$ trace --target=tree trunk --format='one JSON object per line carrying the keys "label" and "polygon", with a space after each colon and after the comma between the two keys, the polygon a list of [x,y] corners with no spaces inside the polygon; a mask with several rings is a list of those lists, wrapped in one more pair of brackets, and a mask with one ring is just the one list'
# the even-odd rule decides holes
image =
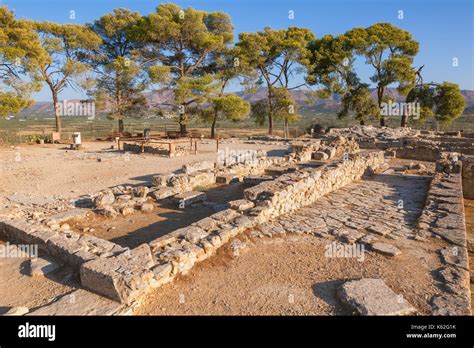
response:
{"label": "tree trunk", "polygon": [[116,106],[119,119],[118,120],[118,127],[120,128],[117,130],[121,133],[125,132],[124,131],[124,122],[122,112],[122,96],[120,88],[119,79],[119,77],[117,71],[115,73],[115,86],[116,96],[115,94],[116,102]]}
{"label": "tree trunk", "polygon": [[402,115],[401,122],[401,127],[408,127],[408,116],[406,115]]}
{"label": "tree trunk", "polygon": [[[380,86],[378,86],[377,89],[377,95],[379,110],[383,109],[382,108],[381,103],[382,105],[383,96],[384,92],[384,88]],[[380,125],[381,127],[385,127],[385,120],[384,115],[381,114],[380,117]]]}
{"label": "tree trunk", "polygon": [[272,86],[268,86],[268,103],[269,113],[268,117],[269,121],[269,128],[268,133],[269,135],[273,135],[273,105],[272,101],[273,95],[273,91],[271,87]]}
{"label": "tree trunk", "polygon": [[186,124],[182,122],[184,122],[184,121],[180,116],[180,120],[179,124],[180,128],[180,133],[183,135],[187,133],[187,131]]}
{"label": "tree trunk", "polygon": [[56,92],[52,90],[53,104],[55,116],[55,122],[56,132],[61,133],[61,127],[62,129],[61,122],[61,116],[58,107],[59,100],[58,102],[58,96]]}
{"label": "tree trunk", "polygon": [[214,117],[211,127],[211,138],[214,139],[215,139],[215,131],[217,118],[217,114],[215,114]]}

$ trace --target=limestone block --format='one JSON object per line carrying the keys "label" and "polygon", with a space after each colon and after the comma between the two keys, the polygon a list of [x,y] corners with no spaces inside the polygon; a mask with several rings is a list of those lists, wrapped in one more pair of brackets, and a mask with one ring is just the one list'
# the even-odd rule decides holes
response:
{"label": "limestone block", "polygon": [[319,151],[312,153],[312,159],[322,161],[328,160],[329,158],[328,154],[324,152],[320,151]]}
{"label": "limestone block", "polygon": [[189,174],[193,173],[197,171],[214,169],[215,165],[215,163],[210,161],[201,161],[194,163],[190,164],[186,164],[182,166],[182,171],[187,174]]}
{"label": "limestone block", "polygon": [[254,203],[251,201],[244,199],[239,199],[241,200],[237,200],[231,201],[229,202],[231,209],[234,209],[240,211],[244,211],[250,209],[254,207]]}
{"label": "limestone block", "polygon": [[201,202],[207,199],[207,195],[203,192],[197,191],[189,191],[187,192],[181,193],[174,196],[175,201],[183,208],[193,203],[200,202]]}
{"label": "limestone block", "polygon": [[95,207],[100,208],[102,208],[110,205],[114,203],[115,199],[113,192],[109,191],[99,194],[94,201]]}
{"label": "limestone block", "polygon": [[81,282],[84,287],[90,290],[114,300],[122,303],[129,304],[144,295],[150,288],[154,274],[151,269],[155,265],[150,248],[146,243],[138,247],[115,257],[105,259],[101,258],[96,259],[83,264],[80,269]]}
{"label": "limestone block", "polygon": [[416,309],[412,306],[401,296],[399,296],[388,287],[382,279],[376,279],[364,278],[364,279],[349,281],[343,284],[338,294],[340,300],[345,304],[351,307],[358,313],[362,315],[407,315],[415,313]]}
{"label": "limestone block", "polygon": [[155,200],[159,200],[167,198],[177,194],[180,192],[177,188],[173,187],[163,187],[159,189],[154,191],[150,194]]}

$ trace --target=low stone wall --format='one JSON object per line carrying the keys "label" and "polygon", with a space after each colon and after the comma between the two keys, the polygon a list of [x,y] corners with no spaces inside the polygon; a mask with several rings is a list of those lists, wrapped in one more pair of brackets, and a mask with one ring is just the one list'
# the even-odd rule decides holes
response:
{"label": "low stone wall", "polygon": [[[371,126],[355,126],[350,128],[333,128],[328,133],[329,136],[341,135],[355,139],[362,149],[376,149],[385,150],[392,149],[397,150],[405,148],[412,148],[406,153],[410,156],[416,156],[410,152],[417,152],[416,148],[431,148],[436,151],[445,152],[456,152],[465,155],[474,155],[474,139],[468,133],[452,132],[423,131],[412,129],[407,127],[391,128],[384,127],[380,128]],[[423,158],[407,157],[407,159],[418,159],[423,160]]]}
{"label": "low stone wall", "polygon": [[474,156],[463,156],[462,159],[463,164],[462,169],[463,192],[465,198],[474,199]]}
{"label": "low stone wall", "polygon": [[361,178],[363,174],[368,171],[372,171],[381,166],[384,162],[383,152],[379,151],[375,151],[362,154],[350,154],[348,159],[339,161],[316,169],[312,168],[306,168],[294,173],[285,174],[272,181],[267,181],[245,190],[244,194],[247,199],[253,201],[256,205],[259,215],[264,215],[269,218],[273,218],[312,203],[321,197],[348,184],[353,181]]}
{"label": "low stone wall", "polygon": [[106,259],[122,253],[126,251],[124,248],[112,242],[108,241],[89,235],[76,233],[72,231],[59,231],[51,229],[41,224],[32,224],[18,220],[11,220],[7,221],[0,221],[0,232],[4,234],[10,240],[28,244],[38,245],[39,249],[69,265],[78,268],[84,263],[96,259]]}
{"label": "low stone wall", "polygon": [[257,156],[250,161],[240,162],[231,161],[228,163],[214,163],[213,167],[211,162],[206,162],[202,164],[194,164],[183,167],[183,173],[158,175],[153,176],[152,181],[155,186],[159,188],[155,195],[156,197],[165,198],[183,192],[192,190],[198,186],[209,186],[215,184],[218,177],[222,177],[226,182],[233,177],[241,179],[245,176],[254,175],[261,175],[265,173],[265,170],[273,166],[289,166],[298,163],[311,161],[315,154],[320,153],[325,156],[317,159],[322,160],[328,160],[359,152],[359,147],[355,141],[340,137],[335,137],[322,142],[320,140],[310,139],[306,141],[294,142],[290,145],[291,150],[289,154],[283,157],[267,157],[265,152],[258,151]]}
{"label": "low stone wall", "polygon": [[469,266],[466,237],[466,229],[464,215],[461,169],[461,163],[458,159],[456,154],[443,154],[443,159],[437,162],[437,168],[429,189],[424,209],[419,219],[418,237],[422,239],[429,236],[437,236],[448,242],[450,245],[437,251],[444,266],[437,270],[437,277],[440,281],[439,286],[444,293],[434,296],[431,300],[434,315],[471,315],[471,310]]}
{"label": "low stone wall", "polygon": [[436,147],[425,145],[409,145],[409,146],[397,148],[395,149],[395,153],[397,158],[416,160],[420,160],[424,161],[435,162],[440,159],[442,151]]}
{"label": "low stone wall", "polygon": [[187,155],[191,152],[188,148],[181,146],[176,146],[171,154],[168,146],[155,144],[156,145],[146,145],[142,148],[141,144],[129,143],[124,142],[123,145],[123,150],[126,152],[132,152],[139,153],[143,152],[161,156],[171,157]]}

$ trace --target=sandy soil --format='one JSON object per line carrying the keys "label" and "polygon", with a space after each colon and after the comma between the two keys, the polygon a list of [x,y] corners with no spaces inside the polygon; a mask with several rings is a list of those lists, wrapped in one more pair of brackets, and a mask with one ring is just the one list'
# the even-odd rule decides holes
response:
{"label": "sandy soil", "polygon": [[[366,254],[363,264],[353,258],[336,258],[328,259],[324,254],[326,241],[308,236],[288,236],[283,238],[256,240],[246,253],[234,260],[228,245],[214,257],[193,268],[189,274],[152,292],[141,307],[135,313],[139,315],[322,315],[345,315],[352,314],[346,309],[341,307],[336,300],[336,290],[345,280],[366,277],[382,278],[394,291],[400,294],[422,313],[428,313],[430,308],[426,301],[438,291],[428,270],[418,256],[410,253],[396,260],[372,253]],[[427,248],[426,253],[434,253],[438,240],[434,243],[423,246]]]}
{"label": "sandy soil", "polygon": [[[147,154],[135,154],[131,153],[127,156],[120,152],[111,148],[114,142],[90,142],[84,143],[84,149],[76,151],[67,149],[64,145],[55,144],[37,145],[24,145],[14,148],[8,147],[0,148],[0,196],[9,196],[15,194],[21,200],[27,196],[31,199],[38,198],[44,201],[53,198],[75,198],[81,195],[93,193],[108,187],[119,185],[149,183],[153,175],[171,172],[181,168],[183,164],[207,160],[216,160],[217,156],[215,143],[210,141],[199,145],[199,153],[195,155],[181,156],[170,158]],[[240,141],[236,141],[232,143],[224,143],[219,146],[222,151],[227,147],[231,150],[267,150],[270,154],[282,152],[273,150],[286,149],[285,145],[246,144]]]}
{"label": "sandy soil", "polygon": [[[39,205],[54,204],[60,198],[73,199],[85,194],[93,193],[105,188],[121,184],[138,184],[151,181],[152,175],[171,172],[180,168],[184,164],[207,160],[216,160],[215,143],[200,144],[198,154],[171,158],[162,157],[146,154],[136,154],[130,153],[128,157],[111,148],[113,142],[85,142],[84,150],[76,151],[69,150],[63,145],[22,145],[15,147],[0,147],[0,212],[7,197],[14,202]],[[30,277],[28,274],[29,260],[16,258],[0,258],[0,314],[11,306],[26,306],[32,309],[51,302],[55,298],[69,292],[75,287],[80,287],[78,274],[64,267],[45,277]],[[101,227],[96,229],[98,236],[126,245],[135,246],[146,240],[156,238],[157,234],[167,232],[189,224],[191,220],[201,218],[213,212],[210,208],[204,207],[186,210],[186,216],[181,216],[182,212],[170,207],[163,207],[151,214],[137,213],[123,220],[109,221],[104,225],[100,219],[90,221]],[[232,143],[221,145],[221,149],[229,148],[234,150],[263,149],[269,151],[269,155],[280,153],[286,149],[286,145],[277,145],[245,144],[237,140]],[[230,194],[217,188],[208,193],[212,200],[219,203],[240,195],[238,191]],[[131,231],[136,233],[127,236]],[[7,242],[0,240],[0,244]]]}
{"label": "sandy soil", "polygon": [[[72,270],[64,266],[44,277],[31,277],[29,274],[29,259],[25,258],[0,258],[0,315],[11,307],[20,306],[28,307],[31,310],[49,303],[59,296],[66,294],[80,286],[78,274],[73,273]],[[0,245],[6,245],[6,241],[0,241]]]}

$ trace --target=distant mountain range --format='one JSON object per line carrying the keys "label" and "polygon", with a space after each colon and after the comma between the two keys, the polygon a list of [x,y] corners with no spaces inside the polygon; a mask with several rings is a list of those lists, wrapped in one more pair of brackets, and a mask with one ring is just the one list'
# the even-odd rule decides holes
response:
{"label": "distant mountain range", "polygon": [[[340,107],[340,95],[334,94],[326,99],[314,97],[310,97],[308,91],[304,90],[292,90],[290,93],[301,109],[307,112],[322,113],[334,113],[338,111]],[[158,107],[165,110],[169,107],[159,105],[172,101],[173,95],[173,91],[164,89],[145,92],[144,94],[147,99],[150,108]],[[52,102],[37,102],[31,107],[20,112],[20,117],[32,118],[37,117],[53,117],[53,106]],[[259,88],[256,92],[252,93],[237,92],[236,94],[240,96],[245,100],[251,103],[266,98],[267,92],[267,88]],[[470,90],[463,90],[461,91],[466,101],[466,108],[464,114],[474,114],[474,91]],[[403,101],[404,97],[399,94],[396,89],[390,88],[387,93],[392,96],[398,101]],[[80,100],[68,100],[68,102],[77,102]],[[372,92],[375,98],[375,91]]]}

